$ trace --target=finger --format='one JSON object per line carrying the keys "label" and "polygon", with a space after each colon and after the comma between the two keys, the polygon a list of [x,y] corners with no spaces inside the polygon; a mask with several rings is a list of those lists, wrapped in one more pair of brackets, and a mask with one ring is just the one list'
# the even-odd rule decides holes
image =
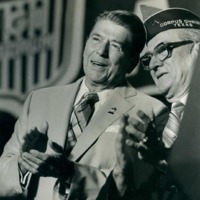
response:
{"label": "finger", "polygon": [[27,153],[24,153],[22,156],[23,161],[23,165],[26,169],[32,173],[37,174],[39,173],[39,168],[41,168],[42,164],[42,162],[41,161],[37,159],[32,157],[33,156]]}
{"label": "finger", "polygon": [[[52,176],[55,172],[56,174],[56,170],[53,165],[55,164],[55,160],[53,159],[52,161],[52,157],[49,155],[42,153],[39,152],[35,150],[31,150],[30,153],[30,155],[26,155],[25,159],[28,159],[26,160],[25,160],[29,166],[29,171],[33,173],[38,174],[40,176],[44,176],[44,177],[48,176]],[[33,157],[29,156],[32,155]]]}
{"label": "finger", "polygon": [[126,126],[126,129],[125,127],[127,134],[128,132],[129,137],[130,137],[137,142],[143,140],[145,136],[145,133],[142,132],[137,129],[133,126],[129,124],[130,125]]}
{"label": "finger", "polygon": [[[32,150],[31,149],[30,154],[25,154],[23,158],[27,165],[29,171],[32,173],[36,174],[40,176],[48,176],[51,168],[52,167],[48,161],[48,155],[43,155],[43,153],[38,152],[34,150]],[[40,157],[41,159],[37,158]]]}
{"label": "finger", "polygon": [[129,115],[127,114],[123,114],[120,118],[119,124],[122,131],[127,124],[127,121],[129,117]]}
{"label": "finger", "polygon": [[124,139],[126,135],[125,127],[127,123],[127,120],[128,116],[124,114],[124,115],[121,116],[119,120],[119,129],[118,134],[119,132],[117,139],[122,142],[123,138]]}
{"label": "finger", "polygon": [[31,154],[33,158],[44,161],[46,162],[48,159],[49,155],[38,151],[36,150],[30,150],[30,156]]}
{"label": "finger", "polygon": [[18,159],[18,163],[20,170],[23,174],[27,173],[28,169],[28,167],[26,163],[22,157],[23,156],[19,156]]}
{"label": "finger", "polygon": [[48,144],[51,148],[53,150],[58,153],[62,153],[63,155],[64,151],[63,148],[61,148],[63,147],[58,144],[50,140],[49,139]]}
{"label": "finger", "polygon": [[140,145],[139,143],[134,141],[135,140],[129,139],[128,140],[127,138],[126,143],[127,146],[135,149],[138,150]]}
{"label": "finger", "polygon": [[151,120],[149,116],[144,113],[143,111],[139,110],[138,109],[137,115],[141,118],[139,119],[143,119],[142,120],[145,124],[149,124]]}
{"label": "finger", "polygon": [[140,160],[144,160],[144,156],[140,153],[142,152],[138,152],[138,157]]}
{"label": "finger", "polygon": [[[29,171],[30,172],[33,174],[37,174],[38,172],[36,169],[31,166],[30,165],[27,161],[23,160],[23,162],[21,162],[20,170],[21,169],[23,169],[22,172],[24,174]],[[25,172],[24,170],[25,168]]]}
{"label": "finger", "polygon": [[125,130],[125,125],[126,127],[128,115],[122,115],[120,118],[119,125],[119,129],[117,137],[116,136],[115,148],[117,155],[117,157],[120,161],[124,155],[123,156],[125,149],[124,151],[125,145],[125,141],[127,138],[127,134]]}
{"label": "finger", "polygon": [[128,122],[129,126],[132,126],[139,131],[144,132],[146,131],[147,124],[146,126],[145,122],[140,119],[137,119],[132,117],[128,119]]}
{"label": "finger", "polygon": [[31,154],[32,149],[30,152],[30,153],[26,153],[26,152],[22,154],[22,158],[27,161],[34,164],[33,165],[33,166],[38,165],[40,165],[45,161],[41,159],[32,154]]}
{"label": "finger", "polygon": [[139,153],[143,153],[142,154],[148,151],[148,149],[146,145],[142,142],[135,142],[135,141],[131,139],[127,139],[126,142],[127,146],[128,146],[137,150],[141,152]]}
{"label": "finger", "polygon": [[39,128],[40,133],[42,133],[46,135],[47,136],[49,125],[47,121],[46,121],[42,123]]}

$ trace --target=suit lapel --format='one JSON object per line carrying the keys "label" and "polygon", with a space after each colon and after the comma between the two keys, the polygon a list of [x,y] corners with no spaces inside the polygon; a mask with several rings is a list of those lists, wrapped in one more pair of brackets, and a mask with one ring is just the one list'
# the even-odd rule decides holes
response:
{"label": "suit lapel", "polygon": [[[55,88],[55,92],[52,88],[51,93],[49,100],[46,103],[49,109],[47,115],[48,113],[47,117],[49,124],[49,128],[48,135],[49,139],[64,147],[64,145],[66,137],[66,132],[68,128],[68,125],[71,114],[71,111],[73,107],[74,101],[82,79],[81,79],[76,82],[70,86],[56,87]],[[28,193],[28,195],[32,195],[37,196],[33,199],[57,199],[57,192],[54,191],[53,193],[49,192],[48,189],[52,189],[54,187],[56,180],[56,178],[52,177],[39,177],[39,181],[37,177],[35,182],[33,182],[33,187],[35,188],[37,183],[38,185],[36,191],[31,189],[31,194]],[[48,145],[47,152],[47,153],[52,152],[52,151]],[[29,197],[27,198],[31,199],[33,198]]]}
{"label": "suit lapel", "polygon": [[80,79],[69,87],[65,87],[55,94],[55,97],[50,100],[49,104],[49,108],[51,108],[49,111],[49,124],[51,124],[51,127],[49,127],[49,135],[50,139],[63,147],[64,147],[65,142],[66,138],[66,133],[68,129],[70,119],[75,97],[76,97],[77,92],[81,83],[82,79]]}
{"label": "suit lapel", "polygon": [[85,153],[98,138],[110,125],[118,119],[119,119],[122,114],[127,112],[129,110],[136,105],[132,102],[128,101],[128,98],[136,95],[136,90],[131,87],[120,87],[113,90],[112,93],[96,114],[95,114],[86,128],[79,138],[76,144],[71,153],[70,158],[74,161],[76,160]]}

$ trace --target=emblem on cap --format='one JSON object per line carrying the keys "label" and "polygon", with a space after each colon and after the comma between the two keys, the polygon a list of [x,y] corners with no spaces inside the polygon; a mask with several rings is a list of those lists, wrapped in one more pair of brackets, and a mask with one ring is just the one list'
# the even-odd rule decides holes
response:
{"label": "emblem on cap", "polygon": [[200,29],[200,17],[195,14],[192,12],[186,9],[180,8],[171,8],[163,10],[149,6],[141,5],[141,7],[140,8],[143,16],[144,24],[146,29],[147,35],[147,42],[150,40],[159,33],[167,30],[174,29],[187,28]]}

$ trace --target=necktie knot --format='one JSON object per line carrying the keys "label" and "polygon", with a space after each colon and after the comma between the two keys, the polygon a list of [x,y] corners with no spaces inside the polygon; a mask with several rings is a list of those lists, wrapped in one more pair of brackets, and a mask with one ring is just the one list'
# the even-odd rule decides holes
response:
{"label": "necktie knot", "polygon": [[94,93],[88,92],[84,94],[79,101],[74,107],[72,115],[72,117],[69,130],[68,131],[68,136],[66,146],[66,154],[69,155],[69,154],[76,143],[77,139],[81,134],[89,122],[94,112],[94,105],[99,99],[97,93]]}
{"label": "necktie knot", "polygon": [[74,110],[74,114],[75,114],[77,119],[80,124],[82,130],[83,130],[89,121],[94,111],[94,105],[99,99],[97,93],[92,93],[88,92],[83,95],[79,103],[75,106]]}
{"label": "necktie knot", "polygon": [[87,100],[85,101],[91,101],[89,102],[95,103],[100,100],[99,99],[99,98],[97,93],[93,92],[88,92],[83,95],[83,99]]}
{"label": "necktie knot", "polygon": [[[87,108],[88,106],[92,108],[93,111],[94,109],[94,105],[98,100],[99,102],[99,98],[97,93],[88,92],[84,94],[77,105],[74,108],[75,111],[77,112],[81,112]],[[92,114],[91,110],[90,113],[91,114]]]}

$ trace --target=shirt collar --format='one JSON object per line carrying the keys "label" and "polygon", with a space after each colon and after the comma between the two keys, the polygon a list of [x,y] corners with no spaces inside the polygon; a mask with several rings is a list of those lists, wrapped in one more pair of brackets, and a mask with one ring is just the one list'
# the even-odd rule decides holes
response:
{"label": "shirt collar", "polygon": [[80,86],[78,93],[76,97],[75,103],[74,104],[76,105],[84,94],[88,92],[89,92],[89,90],[86,85],[85,82],[85,77],[84,77]]}
{"label": "shirt collar", "polygon": [[[78,103],[78,102],[85,93],[90,92],[87,86],[86,85],[85,81],[85,77],[84,77],[79,89],[79,91],[76,98],[75,103],[75,104]],[[110,93],[110,91],[114,90],[112,89],[105,89],[105,90],[98,92],[97,93],[99,97],[99,102],[101,105],[105,102],[108,97]]]}
{"label": "shirt collar", "polygon": [[180,100],[180,102],[184,104],[185,106],[187,101],[188,95],[188,93],[184,95]]}
{"label": "shirt collar", "polygon": [[[187,100],[188,96],[188,93],[184,95],[179,101],[184,105],[186,105]],[[175,101],[173,104],[172,102],[172,109],[176,103]]]}

